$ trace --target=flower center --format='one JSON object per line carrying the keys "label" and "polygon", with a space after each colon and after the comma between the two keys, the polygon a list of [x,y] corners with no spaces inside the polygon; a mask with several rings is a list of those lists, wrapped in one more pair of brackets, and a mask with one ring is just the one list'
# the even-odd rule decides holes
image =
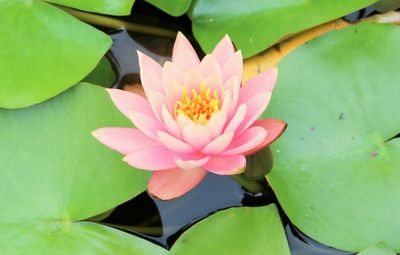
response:
{"label": "flower center", "polygon": [[198,124],[205,125],[211,117],[214,114],[220,110],[221,104],[219,99],[217,90],[214,90],[212,94],[211,93],[210,88],[206,88],[203,84],[200,87],[200,92],[198,92],[194,89],[192,89],[192,96],[189,98],[186,88],[182,86],[182,96],[180,100],[175,103],[175,117],[179,114],[183,114],[190,118],[194,122]]}

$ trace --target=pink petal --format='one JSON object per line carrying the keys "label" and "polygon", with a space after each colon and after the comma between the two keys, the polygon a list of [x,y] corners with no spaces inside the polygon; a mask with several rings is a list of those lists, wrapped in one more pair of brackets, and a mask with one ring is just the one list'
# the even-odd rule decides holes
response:
{"label": "pink petal", "polygon": [[185,71],[191,68],[198,68],[200,62],[198,57],[195,51],[188,40],[185,37],[181,32],[178,32],[176,40],[174,45],[172,57],[172,62],[176,64],[181,70]]}
{"label": "pink petal", "polygon": [[206,88],[209,88],[210,90],[211,97],[213,97],[213,94],[216,89],[218,96],[221,96],[223,89],[223,87],[220,73],[216,72],[213,72],[204,80],[202,82]]}
{"label": "pink petal", "polygon": [[155,115],[159,121],[162,121],[162,106],[166,103],[166,99],[165,95],[160,92],[151,90],[147,92],[147,98],[150,105]]}
{"label": "pink petal", "polygon": [[221,68],[217,60],[214,55],[206,55],[201,62],[200,65],[199,69],[201,74],[205,77],[207,77],[211,74],[215,72],[217,72],[221,77]]}
{"label": "pink petal", "polygon": [[240,50],[236,52],[227,60],[222,69],[222,74],[223,82],[225,82],[235,76],[240,81],[242,80],[243,66],[243,60],[242,55]]}
{"label": "pink petal", "polygon": [[222,154],[225,155],[229,155],[242,154],[247,151],[249,151],[255,148],[261,144],[265,139],[267,136],[267,132],[263,127],[259,127],[255,126],[257,127],[251,127],[244,131],[243,133],[236,137],[234,137],[233,141],[229,146]]}
{"label": "pink petal", "polygon": [[176,137],[180,138],[181,136],[181,128],[172,116],[171,114],[165,105],[162,105],[162,116],[163,122],[165,127],[169,132],[170,133]]}
{"label": "pink petal", "polygon": [[147,96],[147,92],[151,90],[160,92],[164,91],[164,89],[162,85],[162,69],[160,65],[153,60],[147,56],[138,51],[139,62],[140,70],[140,76],[142,85]]}
{"label": "pink petal", "polygon": [[179,156],[179,153],[169,150],[163,145],[158,146],[147,147],[136,150],[127,155],[123,160],[127,162],[131,166],[145,170],[150,170],[150,171],[170,169],[176,167],[175,160],[176,157]]}
{"label": "pink petal", "polygon": [[241,104],[237,109],[233,117],[225,129],[224,132],[232,132],[236,131],[237,127],[241,124],[244,119],[246,115],[247,109],[247,105],[245,104]]}
{"label": "pink petal", "polygon": [[172,151],[174,151],[180,153],[190,153],[194,152],[193,148],[189,145],[178,139],[172,136],[167,133],[160,131],[157,133],[160,140],[165,146],[167,148]]}
{"label": "pink petal", "polygon": [[273,89],[276,83],[277,75],[278,73],[277,68],[272,68],[258,75],[252,79],[248,81],[245,85],[240,88],[240,100],[241,102],[245,102],[255,95],[260,94],[258,93],[272,92]]}
{"label": "pink petal", "polygon": [[202,154],[197,155],[193,154],[195,155],[191,155],[181,156],[181,157],[176,159],[175,162],[179,168],[187,170],[191,169],[201,167],[206,163],[207,163],[210,157],[208,156],[200,155]]}
{"label": "pink petal", "polygon": [[222,67],[225,63],[230,57],[230,56],[234,54],[234,47],[228,35],[225,35],[223,39],[218,43],[212,53],[215,57],[219,63],[220,66]]}
{"label": "pink petal", "polygon": [[199,124],[192,123],[188,125],[183,129],[182,135],[185,141],[197,150],[201,150],[204,146],[210,142],[211,140],[210,132],[206,126],[199,125]]}
{"label": "pink petal", "polygon": [[116,89],[106,89],[110,95],[112,100],[118,109],[126,116],[145,134],[152,138],[157,139],[156,132],[160,130],[164,130],[161,124],[157,119],[152,110],[147,100],[141,96],[133,93],[120,90]]}
{"label": "pink petal", "polygon": [[160,143],[150,138],[144,134],[140,130],[133,128],[122,128],[117,127],[113,128],[101,128],[94,131],[92,133],[93,136],[102,143],[110,148],[119,152],[126,155],[133,151],[143,148],[147,147],[151,147],[161,145]]}
{"label": "pink petal", "polygon": [[175,103],[182,98],[182,93],[183,85],[174,80],[170,80],[167,84],[166,92],[168,109],[172,112],[174,111]]}
{"label": "pink petal", "polygon": [[222,102],[221,111],[225,112],[228,117],[232,109],[232,98],[231,91],[227,90],[223,92],[222,98]]}
{"label": "pink petal", "polygon": [[257,120],[265,110],[267,107],[269,103],[271,97],[271,93],[270,92],[266,92],[254,96],[251,98],[246,102],[247,106],[247,111],[245,119],[243,121],[237,129],[237,133],[239,134],[245,130],[253,124],[255,120]]}
{"label": "pink petal", "polygon": [[267,131],[267,135],[263,142],[256,147],[250,150],[245,152],[244,155],[250,155],[266,147],[272,143],[282,135],[285,130],[287,126],[288,125],[284,122],[280,120],[276,119],[261,119],[256,121],[255,121],[252,127],[262,127]]}
{"label": "pink petal", "polygon": [[179,197],[183,195],[191,190],[200,183],[203,178],[205,177],[207,172],[203,168],[199,168],[187,170],[183,170],[178,168],[168,170],[164,171],[158,171],[154,172],[148,183],[148,191],[154,196],[160,199],[164,200],[168,200]]}
{"label": "pink petal", "polygon": [[186,126],[188,126],[189,124],[193,124],[193,122],[190,118],[183,114],[178,114],[177,118],[176,119],[176,120],[178,124],[182,131]]}
{"label": "pink petal", "polygon": [[190,97],[192,96],[192,89],[196,90],[196,92],[199,92],[200,90],[200,86],[204,78],[197,69],[190,69],[185,73],[184,78],[184,85],[187,90],[187,92]]}
{"label": "pink petal", "polygon": [[227,119],[226,114],[224,111],[218,111],[210,118],[206,126],[208,129],[210,133],[212,139],[213,139],[220,135],[225,125],[226,119]]}
{"label": "pink petal", "polygon": [[204,165],[204,167],[207,171],[220,175],[230,175],[239,174],[243,172],[244,172],[246,164],[246,160],[244,156],[239,154],[237,155],[224,156],[218,155],[212,156],[208,162]]}
{"label": "pink petal", "polygon": [[238,102],[240,90],[240,83],[237,79],[236,77],[233,77],[225,83],[223,87],[224,87],[224,90],[228,90],[231,91],[232,99],[232,108],[236,109]]}
{"label": "pink petal", "polygon": [[203,154],[210,155],[217,154],[223,151],[228,147],[232,140],[234,135],[234,132],[229,132],[221,135],[216,138],[211,142],[204,147],[202,151]]}
{"label": "pink petal", "polygon": [[166,61],[163,67],[162,74],[162,79],[164,88],[166,89],[169,81],[174,80],[178,82],[179,83],[183,84],[183,81],[184,73],[178,66],[173,63],[169,61]]}

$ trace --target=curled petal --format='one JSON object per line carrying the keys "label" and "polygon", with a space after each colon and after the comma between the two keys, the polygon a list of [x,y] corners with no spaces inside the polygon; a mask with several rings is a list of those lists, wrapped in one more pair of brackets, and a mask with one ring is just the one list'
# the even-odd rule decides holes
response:
{"label": "curled petal", "polygon": [[168,200],[179,197],[185,194],[191,190],[201,182],[206,175],[207,172],[202,168],[197,168],[188,170],[184,170],[177,168],[162,171],[158,171],[154,172],[150,179],[148,186],[148,191],[154,196],[160,199],[164,200]]}
{"label": "curled petal", "polygon": [[267,136],[267,132],[263,127],[259,127],[255,126],[257,127],[251,127],[246,130],[241,134],[235,137],[233,141],[229,146],[222,154],[227,155],[242,154],[245,152],[257,147],[259,145],[264,141]]}
{"label": "curled petal", "polygon": [[188,170],[191,169],[201,167],[206,163],[207,163],[210,157],[199,154],[199,155],[194,154],[192,155],[187,155],[179,157],[175,160],[175,163],[182,169]]}
{"label": "curled petal", "polygon": [[159,146],[156,146],[141,148],[132,152],[126,156],[122,159],[130,165],[140,169],[153,171],[158,170],[162,170],[176,168],[175,159],[179,154],[168,149],[163,145]]}
{"label": "curled petal", "polygon": [[229,132],[221,135],[216,138],[211,142],[204,147],[202,151],[202,153],[206,154],[207,155],[211,155],[220,153],[226,149],[232,141],[234,134],[233,132]]}
{"label": "curled petal", "polygon": [[230,175],[239,174],[243,172],[244,172],[246,164],[246,160],[244,156],[239,154],[240,155],[232,155],[226,156],[218,155],[212,156],[208,162],[204,165],[204,167],[207,171],[220,175]]}
{"label": "curled petal", "polygon": [[161,124],[158,120],[150,106],[147,100],[141,96],[133,93],[124,91],[117,89],[106,89],[110,95],[112,100],[118,109],[126,116],[145,134],[154,139],[158,139],[156,133],[156,132],[160,130],[165,130]]}
{"label": "curled petal", "polygon": [[167,148],[173,151],[181,153],[190,153],[194,152],[193,148],[189,145],[178,139],[172,136],[165,132],[160,131],[157,133],[160,140],[165,146]]}
{"label": "curled petal", "polygon": [[259,145],[252,149],[245,152],[244,155],[250,155],[266,147],[272,143],[282,135],[285,130],[287,126],[287,123],[283,121],[276,119],[261,119],[256,121],[255,121],[252,127],[260,127],[264,128],[267,132],[267,136],[266,137]]}
{"label": "curled petal", "polygon": [[198,68],[200,62],[198,57],[195,51],[190,43],[186,38],[181,32],[178,32],[176,40],[174,45],[172,57],[172,62],[178,65],[181,70],[185,71],[191,68]]}
{"label": "curled petal", "polygon": [[213,57],[214,55],[221,67],[224,66],[225,62],[234,54],[234,47],[231,40],[228,35],[225,35],[223,39],[218,43],[212,53]]}
{"label": "curled petal", "polygon": [[92,132],[92,135],[98,140],[105,145],[125,155],[126,155],[133,151],[143,148],[147,147],[151,147],[161,145],[161,143],[150,138],[144,134],[140,130],[133,128],[115,127],[113,128],[101,128],[96,130]]}

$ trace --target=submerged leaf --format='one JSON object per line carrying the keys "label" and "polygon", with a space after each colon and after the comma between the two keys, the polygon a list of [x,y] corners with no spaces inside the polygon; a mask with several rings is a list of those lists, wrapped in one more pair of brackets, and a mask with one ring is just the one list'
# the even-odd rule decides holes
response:
{"label": "submerged leaf", "polygon": [[400,118],[396,118],[400,93],[400,77],[398,71],[400,59],[392,57],[400,51],[400,30],[398,26],[365,22],[340,30],[331,32],[315,39],[300,47],[284,59],[279,66],[280,77],[267,115],[287,120],[288,128],[284,135],[271,148],[274,159],[274,166],[268,178],[283,208],[293,223],[309,236],[323,243],[343,250],[360,251],[369,246],[383,241],[399,253],[400,205],[400,143],[398,138],[394,138],[400,131]]}

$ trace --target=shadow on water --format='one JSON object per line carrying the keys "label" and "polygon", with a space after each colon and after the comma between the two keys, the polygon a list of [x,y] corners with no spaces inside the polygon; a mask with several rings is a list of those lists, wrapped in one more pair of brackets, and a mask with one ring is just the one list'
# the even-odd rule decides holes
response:
{"label": "shadow on water", "polygon": [[[209,173],[204,180],[193,190],[183,197],[170,201],[161,201],[153,198],[145,192],[114,209],[109,216],[101,221],[101,223],[144,238],[169,249],[179,236],[188,228],[195,223],[218,211],[232,207],[249,206],[262,206],[274,203],[278,205],[292,254],[297,255],[349,255],[353,254],[325,246],[309,238],[288,221],[279,204],[272,190],[264,179],[259,181],[266,189],[260,194],[252,194],[248,192],[237,182],[228,176],[220,176]],[[173,39],[142,35],[129,33],[125,30],[117,31],[104,30],[112,36],[114,43],[108,55],[113,63],[118,79],[114,87],[122,88],[128,84],[140,84],[139,68],[136,51],[139,50],[154,59],[161,64],[170,59],[172,53]],[[148,13],[157,12],[157,21],[164,25],[172,22],[163,22],[163,18],[171,20],[169,16],[160,13],[142,1],[135,4],[136,12],[139,8],[140,14],[131,15],[136,18],[141,15]],[[374,13],[373,8],[370,7],[345,17],[349,21],[354,21]],[[183,29],[189,35],[187,27]],[[174,31],[183,30],[178,27]],[[187,25],[187,18],[183,18]],[[153,20],[149,15],[148,20]]]}

